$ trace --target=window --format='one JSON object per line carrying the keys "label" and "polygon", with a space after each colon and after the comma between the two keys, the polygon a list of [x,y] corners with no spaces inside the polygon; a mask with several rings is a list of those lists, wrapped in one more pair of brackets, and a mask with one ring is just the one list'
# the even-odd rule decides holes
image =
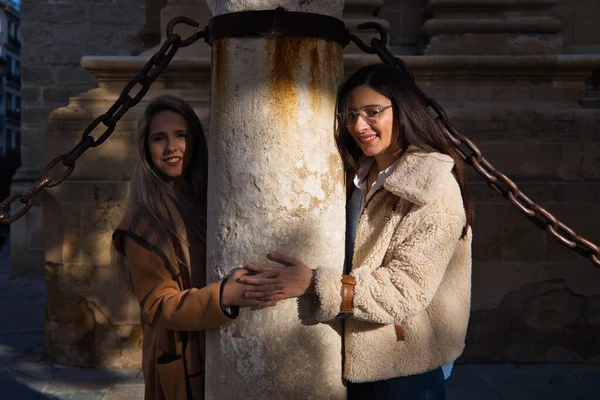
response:
{"label": "window", "polygon": [[12,111],[13,109],[13,95],[10,93],[6,93],[6,98],[5,111],[8,113]]}
{"label": "window", "polygon": [[21,65],[19,60],[15,61],[14,75],[17,77],[20,77],[20,69]]}
{"label": "window", "polygon": [[6,56],[6,74],[8,75],[12,75],[13,69],[13,59],[11,56],[7,55]]}
{"label": "window", "polygon": [[14,111],[18,113],[22,112],[21,111],[21,98],[17,96],[15,98],[15,104]]}
{"label": "window", "polygon": [[18,146],[18,131],[14,130],[16,131],[11,131],[10,137],[11,143],[11,147],[10,145],[11,150],[15,150]]}
{"label": "window", "polygon": [[11,148],[11,141],[13,133],[13,131],[7,128],[5,136],[6,148],[5,146],[6,151],[9,151]]}

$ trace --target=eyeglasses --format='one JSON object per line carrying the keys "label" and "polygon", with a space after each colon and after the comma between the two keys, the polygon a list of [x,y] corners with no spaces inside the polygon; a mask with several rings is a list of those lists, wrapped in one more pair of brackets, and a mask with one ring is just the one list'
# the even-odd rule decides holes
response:
{"label": "eyeglasses", "polygon": [[[382,112],[387,109],[392,107],[392,105],[386,106],[368,106],[364,107],[357,111],[348,109],[345,122],[346,126],[351,126],[355,125],[360,115],[367,124],[372,125],[378,122],[379,119]],[[340,119],[344,119],[344,115],[340,113]]]}

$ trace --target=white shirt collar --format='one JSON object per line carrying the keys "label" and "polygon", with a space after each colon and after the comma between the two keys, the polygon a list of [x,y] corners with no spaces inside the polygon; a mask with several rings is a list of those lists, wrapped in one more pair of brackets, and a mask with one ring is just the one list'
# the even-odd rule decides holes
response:
{"label": "white shirt collar", "polygon": [[353,181],[356,187],[361,190],[362,194],[361,209],[361,213],[368,200],[372,197],[374,193],[384,185],[385,181],[392,173],[402,157],[400,157],[392,164],[384,170],[380,171],[377,178],[370,188],[367,188],[367,180],[369,172],[375,161],[374,157],[361,157],[359,160],[359,168],[357,173],[355,176]]}

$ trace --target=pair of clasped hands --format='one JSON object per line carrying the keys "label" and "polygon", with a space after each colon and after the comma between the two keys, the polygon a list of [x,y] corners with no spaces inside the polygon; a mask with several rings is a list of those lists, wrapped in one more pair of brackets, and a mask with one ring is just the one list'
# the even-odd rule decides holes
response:
{"label": "pair of clasped hands", "polygon": [[243,264],[243,268],[234,269],[228,278],[223,291],[223,306],[235,305],[240,306],[256,306],[260,309],[275,306],[279,301],[289,298],[302,296],[312,290],[313,278],[313,270],[301,261],[277,252],[271,252],[266,256],[270,260],[283,265],[285,267],[266,267],[253,262]]}

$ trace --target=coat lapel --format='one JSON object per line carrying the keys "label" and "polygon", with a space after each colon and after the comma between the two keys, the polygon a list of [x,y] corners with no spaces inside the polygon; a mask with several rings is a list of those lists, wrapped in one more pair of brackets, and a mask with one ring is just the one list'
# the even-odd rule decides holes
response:
{"label": "coat lapel", "polygon": [[[382,265],[392,238],[403,219],[414,205],[421,206],[431,203],[440,197],[442,192],[444,179],[454,166],[453,160],[450,156],[439,153],[427,153],[419,150],[414,147],[409,147],[400,160],[392,174],[386,179],[383,189],[373,197],[361,215],[357,228],[353,260],[352,264],[354,269],[368,266],[374,268]],[[400,232],[401,237],[411,232]]]}

